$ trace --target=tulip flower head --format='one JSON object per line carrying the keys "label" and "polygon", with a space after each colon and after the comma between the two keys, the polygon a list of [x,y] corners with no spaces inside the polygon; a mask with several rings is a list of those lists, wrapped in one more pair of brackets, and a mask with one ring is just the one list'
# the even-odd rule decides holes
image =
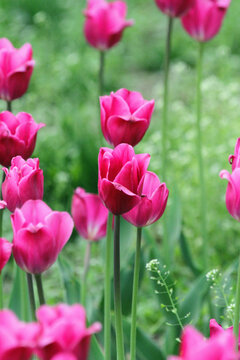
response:
{"label": "tulip flower head", "polygon": [[140,197],[139,203],[131,210],[123,215],[124,219],[128,221],[137,227],[141,227],[149,225],[157,221],[163,214],[166,207],[169,192],[167,188],[165,183],[160,183],[159,179],[155,173],[147,171],[143,176],[138,186],[138,193]]}
{"label": "tulip flower head", "polygon": [[0,113],[0,164],[8,168],[11,164],[11,159],[16,156],[19,155],[23,157],[23,159],[28,159],[32,154],[34,150],[36,142],[37,134],[39,129],[45,126],[43,123],[37,124],[34,120],[31,115],[23,112],[19,113],[15,116],[9,111],[5,111]]}
{"label": "tulip flower head", "polygon": [[220,173],[220,178],[228,180],[228,183],[226,193],[226,205],[227,209],[231,216],[237,220],[238,221],[240,221],[240,168],[235,168],[231,174],[226,170],[222,170]]}
{"label": "tulip flower head", "polygon": [[126,143],[134,146],[140,142],[148,128],[150,124],[151,118],[154,108],[154,100],[149,101],[145,100],[139,92],[130,91],[126,89],[120,89],[115,93],[111,92],[110,96],[104,96],[100,97],[101,119],[101,126],[104,137],[109,143],[115,146],[119,145],[121,143]]}
{"label": "tulip flower head", "polygon": [[11,101],[20,97],[27,91],[28,87],[35,63],[32,57],[32,48],[30,44],[26,43],[19,49],[14,48],[14,47],[9,40],[5,38],[1,38],[0,41],[0,98],[7,101]]}
{"label": "tulip flower head", "polygon": [[11,162],[11,166],[10,170],[3,168],[4,173],[5,172],[6,176],[5,180],[2,185],[2,195],[7,204],[7,208],[12,212],[18,207],[20,207],[28,200],[34,200],[43,198],[43,182],[44,184],[43,171],[39,167],[39,159],[29,159],[26,161],[20,156],[18,156],[13,158]]}
{"label": "tulip flower head", "polygon": [[[80,360],[87,360],[90,345],[91,335],[101,330],[101,323],[95,323],[88,328],[86,326],[86,316],[84,308],[80,305],[76,304],[71,306],[62,304],[56,306],[52,307],[45,305],[41,306],[37,311],[37,318],[42,329],[42,333],[39,339],[37,354],[41,360],[52,360],[53,356],[57,360],[65,360],[63,356],[67,356],[66,360],[75,359]],[[63,357],[56,357],[61,355]]]}
{"label": "tulip flower head", "polygon": [[163,13],[171,17],[180,17],[182,16],[194,5],[195,1],[196,0],[155,0],[156,4]]}
{"label": "tulip flower head", "polygon": [[195,0],[195,4],[182,18],[182,24],[187,33],[196,40],[200,42],[205,42],[211,40],[219,32],[221,27],[228,8],[230,4],[231,0]]}
{"label": "tulip flower head", "polygon": [[95,194],[91,194],[86,192],[83,188],[78,187],[74,192],[72,203],[72,207],[71,211],[75,226],[80,235],[84,238],[91,241],[96,241],[100,239],[106,235],[108,214],[108,210],[106,208],[103,204],[99,196]]}
{"label": "tulip flower head", "polygon": [[3,268],[4,268],[8,261],[11,255],[12,249],[12,243],[11,243],[7,240],[4,238],[0,238],[0,275]]}
{"label": "tulip flower head", "polygon": [[84,32],[87,42],[93,47],[101,51],[104,51],[109,49],[115,45],[121,40],[123,32],[125,28],[133,25],[133,20],[126,20],[127,7],[126,3],[122,1],[118,1],[108,2],[105,0],[88,0],[87,7],[84,13],[86,18],[84,28]]}
{"label": "tulip flower head", "polygon": [[73,222],[71,216],[65,212],[52,211],[42,200],[29,200],[19,209],[17,208],[11,216],[14,237],[13,238],[13,254],[17,265],[25,271],[34,274],[39,274],[47,270],[56,260],[59,254],[71,235],[73,228]]}
{"label": "tulip flower head", "polygon": [[99,166],[99,172],[98,183],[99,195],[106,207],[115,215],[119,215],[131,210],[135,206],[139,203],[140,197],[138,194],[138,187],[143,176],[146,172],[150,159],[150,154],[140,154],[136,155],[132,146],[125,144],[120,144],[113,150],[109,148],[101,148],[99,154],[98,160]]}
{"label": "tulip flower head", "polygon": [[[229,327],[230,328],[225,329],[220,325],[219,325],[215,319],[211,319],[210,322],[209,326],[210,330],[210,338],[215,337],[213,336],[218,336],[223,333],[226,332],[231,332],[229,333],[233,334],[233,326]],[[238,340],[239,345],[238,345],[240,349],[240,332],[239,334],[239,342]],[[240,329],[240,326],[239,327]]]}
{"label": "tulip flower head", "polygon": [[234,168],[240,168],[240,138],[238,138],[235,146],[234,154],[229,156],[229,162],[232,166],[232,171],[236,169]]}

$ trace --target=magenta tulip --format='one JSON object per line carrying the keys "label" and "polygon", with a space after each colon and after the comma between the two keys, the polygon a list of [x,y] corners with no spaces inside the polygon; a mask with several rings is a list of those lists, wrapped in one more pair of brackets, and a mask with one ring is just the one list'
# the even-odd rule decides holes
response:
{"label": "magenta tulip", "polygon": [[228,184],[226,192],[226,205],[227,209],[231,216],[235,218],[236,220],[240,221],[240,168],[235,168],[231,174],[226,170],[222,170],[220,173],[220,177],[228,180]]}
{"label": "magenta tulip", "polygon": [[17,265],[25,271],[34,274],[40,274],[49,268],[56,260],[59,254],[71,235],[73,228],[73,222],[71,216],[65,212],[52,211],[42,200],[29,200],[23,204],[22,209],[17,208],[11,218],[14,236],[13,239],[13,254]]}
{"label": "magenta tulip", "polygon": [[131,210],[135,206],[139,203],[140,197],[138,194],[138,186],[143,176],[146,172],[150,159],[150,154],[143,154],[135,155],[134,150],[129,144],[120,144],[113,150],[109,148],[101,148],[99,154],[98,163],[99,161],[99,172],[98,183],[99,195],[107,208],[115,215],[119,215]]}
{"label": "magenta tulip", "polygon": [[4,238],[0,238],[0,275],[3,268],[4,268],[8,261],[11,255],[12,249],[12,243],[11,243],[7,240]]}
{"label": "magenta tulip", "polygon": [[23,112],[19,113],[15,116],[10,112],[6,111],[0,113],[0,164],[4,166],[9,167],[11,163],[12,158],[18,155],[22,156],[24,159],[28,159],[32,154],[34,150],[36,141],[37,135],[38,130],[46,125],[42,123],[38,124],[34,121],[31,115]]}
{"label": "magenta tulip", "polygon": [[194,5],[195,1],[196,0],[155,0],[156,4],[163,13],[171,17],[180,17],[182,16]]}
{"label": "magenta tulip", "polygon": [[3,168],[4,173],[5,172],[6,176],[5,180],[2,185],[2,195],[7,204],[7,208],[12,212],[18,207],[20,207],[28,200],[34,200],[43,198],[43,182],[44,184],[43,171],[39,167],[39,159],[28,159],[26,162],[21,156],[17,156],[11,160],[11,166],[10,170]]}
{"label": "magenta tulip", "polygon": [[101,126],[104,137],[109,143],[115,146],[121,143],[126,143],[134,146],[140,142],[148,128],[150,124],[151,118],[154,108],[154,100],[149,101],[145,100],[139,92],[135,92],[125,89],[121,89],[114,93],[112,92],[110,96],[104,96],[100,97],[101,117]]}
{"label": "magenta tulip", "polygon": [[[210,322],[209,326],[210,330],[210,337],[218,336],[219,335],[225,332],[231,332],[229,333],[233,334],[233,326],[229,327],[230,328],[225,329],[220,325],[219,325],[215,319],[211,319]],[[239,349],[240,347],[240,332],[239,334]],[[239,327],[240,329],[240,326]]]}
{"label": "magenta tulip", "polygon": [[0,210],[5,209],[7,207],[7,203],[5,201],[1,200],[0,201]]}
{"label": "magenta tulip", "polygon": [[211,40],[219,32],[227,10],[230,4],[231,0],[195,0],[195,4],[182,18],[182,24],[187,33],[196,40],[200,42],[205,42]]}
{"label": "magenta tulip", "polygon": [[[45,305],[40,307],[37,311],[37,318],[42,329],[42,334],[40,337],[37,352],[37,354],[41,360],[50,360],[54,356],[63,353],[72,354],[72,358],[65,358],[69,360],[76,357],[77,360],[87,360],[90,345],[91,335],[101,330],[101,323],[95,323],[88,328],[86,326],[86,317],[84,308],[80,305],[76,304],[71,306],[63,304],[61,304],[54,307],[52,307]],[[64,358],[59,357],[63,360]]]}
{"label": "magenta tulip", "polygon": [[108,2],[104,0],[88,0],[87,9],[83,12],[86,18],[84,28],[84,32],[87,42],[92,46],[102,51],[106,50],[114,46],[121,40],[123,32],[125,28],[133,25],[133,20],[126,20],[127,6],[124,1],[118,1]]}
{"label": "magenta tulip", "polygon": [[239,168],[240,166],[240,138],[238,138],[235,146],[234,155],[230,155],[229,158],[229,162],[232,166],[232,170],[236,169],[234,168]]}
{"label": "magenta tulip", "polygon": [[157,221],[163,214],[166,207],[169,192],[167,188],[165,183],[160,183],[159,179],[155,173],[147,171],[143,176],[138,186],[138,195],[140,196],[140,200],[138,204],[131,210],[123,215],[126,220],[137,227],[143,227],[151,224]]}
{"label": "magenta tulip", "polygon": [[72,200],[72,207],[71,211],[75,226],[80,235],[87,240],[94,241],[98,240],[106,235],[107,223],[108,215],[108,211],[102,202],[98,195],[94,194],[86,193],[84,189],[78,187],[75,191]]}
{"label": "magenta tulip", "polygon": [[14,48],[10,41],[5,38],[1,38],[0,41],[0,98],[7,101],[11,101],[24,95],[27,90],[35,63],[32,57],[32,48],[30,44],[26,43],[19,49]]}
{"label": "magenta tulip", "polygon": [[19,321],[15,315],[15,314],[8,310],[0,311],[0,360],[30,360],[32,357],[33,351],[36,347],[39,334],[40,330],[38,324],[30,323],[24,323]]}
{"label": "magenta tulip", "polygon": [[75,356],[70,353],[60,353],[56,355],[51,358],[51,360],[78,360],[76,356]]}

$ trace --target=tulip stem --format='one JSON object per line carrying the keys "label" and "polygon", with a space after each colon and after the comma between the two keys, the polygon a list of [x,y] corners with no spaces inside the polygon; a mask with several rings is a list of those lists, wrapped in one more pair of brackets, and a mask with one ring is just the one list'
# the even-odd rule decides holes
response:
{"label": "tulip stem", "polygon": [[117,360],[124,360],[124,342],[123,338],[122,315],[121,293],[120,274],[120,215],[115,216],[114,233],[114,293],[115,315],[116,336],[117,352]]}
{"label": "tulip stem", "polygon": [[111,268],[112,260],[111,262],[112,256],[112,230],[113,216],[111,212],[109,212],[107,226],[106,248],[105,251],[105,282],[104,289],[105,287],[104,294],[104,344],[105,356],[105,360],[111,360],[111,277],[112,273]]}
{"label": "tulip stem", "polygon": [[132,360],[136,360],[136,331],[137,309],[137,298],[139,282],[140,262],[141,242],[142,232],[142,228],[140,227],[138,228],[137,229],[137,237],[136,246],[135,259],[134,278],[133,283],[132,304],[131,326],[131,330],[130,349],[130,359]]}
{"label": "tulip stem", "polygon": [[27,294],[27,285],[24,271],[23,270],[19,268],[20,284],[20,291],[21,309],[21,316],[24,321],[27,321],[28,319],[28,311]]}
{"label": "tulip stem", "polygon": [[44,305],[46,303],[45,300],[44,293],[43,289],[42,280],[41,274],[35,274],[35,278],[37,286],[38,294],[40,305]]}
{"label": "tulip stem", "polygon": [[[0,309],[4,308],[3,307],[3,282],[2,275],[0,272]],[[0,239],[2,236],[2,229],[3,217],[3,213],[4,209],[1,209],[0,212]],[[1,178],[0,189],[0,200],[2,197],[2,184],[4,180],[4,173],[5,175],[4,171]]]}
{"label": "tulip stem", "polygon": [[233,330],[236,338],[236,343],[237,349],[238,351],[239,333],[239,328],[240,310],[240,257],[239,260],[238,268],[237,281],[237,285],[236,294],[235,307],[234,322],[234,326]]}
{"label": "tulip stem", "polygon": [[81,301],[82,304],[85,308],[86,304],[86,296],[87,282],[87,278],[89,267],[91,252],[91,241],[88,240],[86,246],[85,256],[84,261],[84,266],[82,284]]}
{"label": "tulip stem", "polygon": [[2,273],[0,273],[0,310],[3,309],[3,284]]}
{"label": "tulip stem", "polygon": [[104,51],[100,51],[100,59],[99,76],[99,92],[100,96],[102,96],[104,91],[104,73],[105,57],[105,53]]}
{"label": "tulip stem", "polygon": [[33,283],[32,274],[28,273],[26,273],[27,277],[28,288],[30,304],[31,308],[32,320],[35,320],[36,318],[35,311],[36,313],[36,306],[34,292]]}
{"label": "tulip stem", "polygon": [[197,92],[196,96],[197,102],[196,101],[197,119],[197,142],[196,140],[199,172],[200,188],[200,204],[201,232],[203,244],[203,265],[206,270],[208,264],[207,257],[208,254],[207,249],[207,236],[206,213],[206,197],[205,182],[203,161],[202,150],[202,134],[201,129],[202,107],[202,93],[201,89],[202,75],[203,53],[204,48],[204,44],[201,42],[199,42],[199,49],[197,71]]}
{"label": "tulip stem", "polygon": [[12,102],[11,101],[7,101],[7,111],[13,112],[12,111]]}

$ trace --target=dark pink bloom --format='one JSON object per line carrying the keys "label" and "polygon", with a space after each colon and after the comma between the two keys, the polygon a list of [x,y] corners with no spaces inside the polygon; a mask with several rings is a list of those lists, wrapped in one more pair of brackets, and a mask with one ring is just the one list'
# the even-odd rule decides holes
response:
{"label": "dark pink bloom", "polygon": [[35,63],[32,57],[32,48],[30,44],[26,43],[19,49],[14,48],[10,41],[5,38],[1,38],[0,41],[0,98],[7,101],[11,101],[22,96],[27,91],[30,80]]}
{"label": "dark pink bloom", "polygon": [[39,334],[39,325],[32,323],[24,323],[19,321],[15,315],[15,314],[8,310],[0,311],[0,360],[30,360],[37,343],[37,341]]}
{"label": "dark pink bloom", "polygon": [[19,113],[15,116],[10,112],[5,111],[0,113],[0,164],[4,166],[9,167],[11,163],[11,159],[16,156],[19,155],[26,159],[30,157],[34,151],[37,135],[38,130],[46,125],[42,123],[38,124],[34,121],[31,115],[23,112]]}
{"label": "dark pink bloom", "polygon": [[124,219],[125,219],[137,227],[141,227],[149,225],[157,221],[163,214],[166,207],[169,192],[167,188],[165,183],[161,183],[158,177],[155,173],[147,171],[143,176],[138,186],[138,195],[140,196],[140,200],[138,204],[131,210],[123,215]]}
{"label": "dark pink bloom", "polygon": [[239,168],[240,166],[240,138],[238,138],[235,146],[234,155],[230,155],[229,158],[229,162],[232,166],[232,170],[236,169],[234,168]]}
{"label": "dark pink bloom", "polygon": [[[215,319],[211,319],[210,322],[209,326],[210,328],[210,337],[217,336],[225,332],[231,332],[229,333],[233,334],[233,326],[229,327],[230,328],[225,329],[220,325],[219,325]],[[240,347],[240,333],[239,335],[239,349]]]}
{"label": "dark pink bloom", "polygon": [[3,168],[4,173],[5,172],[6,176],[5,180],[2,185],[2,195],[7,204],[7,208],[12,212],[18,207],[20,207],[28,200],[34,200],[43,198],[43,182],[44,184],[43,171],[39,167],[39,158],[25,160],[20,156],[18,156],[13,158],[11,162],[11,166],[10,170]]}
{"label": "dark pink bloom", "polygon": [[4,268],[8,261],[11,255],[12,249],[12,243],[11,243],[7,240],[4,238],[0,238],[0,275],[3,268]]}
{"label": "dark pink bloom", "polygon": [[104,137],[109,143],[115,146],[121,143],[126,143],[134,146],[140,142],[148,128],[150,124],[151,118],[154,108],[154,100],[149,101],[145,100],[139,92],[135,92],[125,89],[121,89],[114,93],[112,92],[110,96],[104,96],[100,97],[101,117],[101,126]]}
{"label": "dark pink bloom", "polygon": [[89,240],[94,241],[98,240],[106,235],[108,211],[97,194],[86,193],[84,189],[78,187],[75,191],[72,200],[72,207],[71,211],[75,226],[80,235],[84,238]]}
{"label": "dark pink bloom", "polygon": [[233,334],[229,332],[224,332],[217,335],[209,339],[205,339],[200,333],[191,326],[187,326],[183,332],[180,352],[180,356],[178,357],[173,356],[168,358],[170,360],[229,360],[237,360],[237,355],[235,351],[235,339]]}
{"label": "dark pink bloom", "polygon": [[240,168],[235,168],[231,174],[226,170],[222,170],[220,173],[220,177],[228,180],[228,184],[226,192],[226,205],[227,209],[231,216],[235,218],[236,220],[240,221]]}
{"label": "dark pink bloom", "polygon": [[86,39],[90,45],[102,51],[106,50],[114,46],[121,40],[124,29],[129,26],[133,25],[133,20],[126,20],[127,6],[124,1],[118,1],[108,2],[104,0],[88,0],[87,9],[83,12],[86,18],[84,27],[84,31]]}
{"label": "dark pink bloom", "polygon": [[200,42],[204,42],[208,41],[214,37],[220,30],[224,18],[227,10],[230,4],[231,0],[195,0],[195,4],[182,18],[182,24],[187,33],[196,40]]}
{"label": "dark pink bloom", "polygon": [[99,154],[98,160],[99,164],[99,172],[98,183],[99,195],[107,208],[115,215],[119,215],[131,210],[135,206],[139,203],[140,197],[138,194],[138,186],[144,174],[146,173],[150,158],[150,154],[142,154],[136,155],[132,146],[125,144],[120,144],[113,150],[109,148],[101,148]]}
{"label": "dark pink bloom", "polygon": [[156,3],[160,10],[167,15],[171,17],[180,17],[182,16],[194,5],[195,1],[196,0],[155,0]]}
{"label": "dark pink bloom", "polygon": [[70,353],[60,353],[56,355],[51,358],[51,360],[78,360],[76,356],[75,356]]}
{"label": "dark pink bloom", "polygon": [[65,212],[52,211],[42,200],[29,200],[23,204],[22,209],[17,208],[11,216],[14,237],[13,238],[13,254],[16,262],[24,271],[35,274],[41,273],[48,269],[56,260],[59,254],[71,235],[73,228],[73,222],[71,216]]}
{"label": "dark pink bloom", "polygon": [[[55,355],[63,353],[71,354],[78,360],[87,360],[90,345],[91,335],[101,330],[101,323],[95,323],[88,328],[86,326],[86,318],[85,309],[80,305],[76,304],[71,306],[62,304],[52,307],[45,305],[40,307],[37,311],[37,318],[42,328],[42,334],[39,341],[37,352],[38,355],[41,360],[50,360]],[[72,358],[66,358],[66,360],[72,360]],[[59,358],[63,360],[65,358]]]}

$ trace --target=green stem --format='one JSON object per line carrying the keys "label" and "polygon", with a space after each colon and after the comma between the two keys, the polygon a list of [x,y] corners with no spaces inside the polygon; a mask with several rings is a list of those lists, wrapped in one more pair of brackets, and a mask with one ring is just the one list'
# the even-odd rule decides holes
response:
{"label": "green stem", "polygon": [[106,245],[105,256],[105,283],[104,288],[105,286],[104,295],[104,342],[105,356],[105,360],[111,360],[111,272],[112,246],[112,231],[113,215],[109,212],[108,218],[107,229]]}
{"label": "green stem", "polygon": [[122,315],[121,295],[120,272],[120,215],[115,216],[114,237],[114,293],[115,315],[116,336],[117,352],[117,360],[124,360],[125,356],[124,355],[124,342],[123,338]]}
{"label": "green stem", "polygon": [[43,289],[42,280],[41,274],[35,274],[35,278],[37,286],[38,294],[40,305],[44,305],[46,303],[45,300],[44,293]]}
{"label": "green stem", "polygon": [[0,310],[3,309],[3,286],[2,273],[0,273]]}
{"label": "green stem", "polygon": [[141,243],[142,229],[143,228],[137,228],[137,239],[136,246],[135,259],[134,278],[133,283],[132,304],[131,326],[130,351],[130,358],[131,360],[135,360],[136,358],[136,331],[137,309],[137,298],[139,282],[140,262]]}
{"label": "green stem", "polygon": [[81,298],[81,302],[84,307],[86,306],[86,294],[87,282],[87,278],[89,267],[91,251],[91,241],[88,240],[86,246],[85,256],[84,261],[84,267],[82,283],[82,289]]}
{"label": "green stem", "polygon": [[28,311],[27,294],[27,285],[25,276],[25,272],[19,268],[20,276],[20,290],[21,308],[21,315],[23,320],[26,321],[28,320]]}
{"label": "green stem", "polygon": [[[2,275],[0,272],[0,309],[4,308],[3,307],[3,282]],[[3,213],[4,209],[0,210],[0,238],[2,237],[2,233],[3,217]],[[2,197],[2,184],[4,180],[4,176],[5,174],[3,171],[2,174],[0,185],[0,200]],[[1,169],[0,169],[1,171],[3,170]]]}
{"label": "green stem", "polygon": [[237,281],[236,298],[235,302],[235,306],[234,323],[234,328],[233,328],[236,339],[237,347],[238,350],[239,334],[239,328],[240,310],[240,258],[239,260],[238,270]]}
{"label": "green stem", "polygon": [[13,112],[12,111],[12,102],[11,101],[7,101],[7,111]]}
{"label": "green stem", "polygon": [[27,277],[28,288],[30,304],[31,308],[32,320],[35,320],[36,318],[35,311],[36,313],[36,308],[34,292],[33,283],[32,274],[28,273],[26,273]]}
{"label": "green stem", "polygon": [[199,49],[197,71],[197,95],[196,93],[197,99],[196,107],[197,113],[197,142],[196,140],[199,172],[200,188],[200,210],[201,232],[203,244],[203,265],[206,270],[208,263],[207,259],[208,255],[207,246],[207,236],[206,213],[206,197],[205,182],[203,161],[202,150],[202,134],[201,129],[202,107],[202,93],[201,89],[202,75],[203,53],[204,47],[203,43],[199,42]]}
{"label": "green stem", "polygon": [[99,76],[99,92],[100,96],[102,96],[104,91],[104,71],[105,57],[105,53],[104,51],[100,51],[100,59]]}

